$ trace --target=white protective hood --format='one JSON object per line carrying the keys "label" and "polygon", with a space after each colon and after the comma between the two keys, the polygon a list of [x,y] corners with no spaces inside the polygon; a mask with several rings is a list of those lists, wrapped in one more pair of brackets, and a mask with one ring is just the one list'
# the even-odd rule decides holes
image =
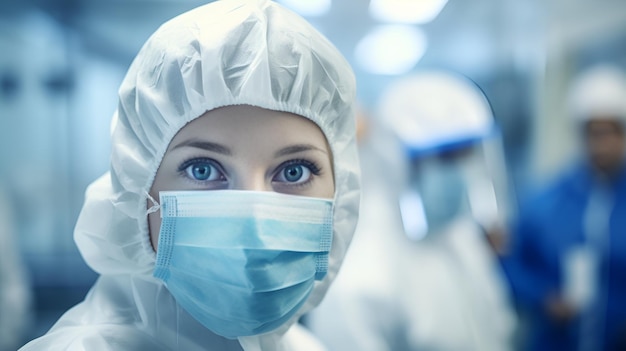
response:
{"label": "white protective hood", "polygon": [[90,186],[75,231],[75,240],[88,265],[102,275],[84,302],[67,312],[46,336],[30,343],[24,350],[84,350],[147,350],[228,350],[233,344],[205,329],[177,305],[161,281],[152,277],[156,254],[150,245],[147,221],[147,195],[169,142],[184,125],[208,111],[223,106],[244,104],[306,116],[317,124],[325,134],[333,154],[335,185],[334,235],[329,260],[329,270],[324,280],[317,282],[306,303],[291,321],[272,333],[238,339],[245,350],[273,350],[294,349],[294,345],[286,345],[282,337],[296,319],[318,304],[336,275],[355,229],[359,201],[359,168],[355,137],[354,103],[355,99],[355,81],[351,68],[335,47],[302,18],[270,1],[260,0],[220,0],[181,15],[162,25],[147,41],[130,67],[119,91],[120,102],[112,124],[112,154],[110,171]]}

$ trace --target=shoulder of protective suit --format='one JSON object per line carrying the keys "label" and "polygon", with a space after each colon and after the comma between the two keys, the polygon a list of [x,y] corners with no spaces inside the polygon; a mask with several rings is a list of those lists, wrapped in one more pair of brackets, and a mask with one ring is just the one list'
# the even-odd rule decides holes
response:
{"label": "shoulder of protective suit", "polygon": [[314,351],[327,351],[326,347],[306,328],[296,322],[286,333],[282,341],[286,349],[291,350]]}
{"label": "shoulder of protective suit", "polygon": [[53,332],[47,334],[30,342],[22,347],[19,351],[39,351],[43,350],[50,351],[90,351],[94,350],[103,351],[136,350],[145,350],[166,351],[167,349],[156,343],[146,334],[133,327],[126,325],[104,325],[79,325],[60,328]]}

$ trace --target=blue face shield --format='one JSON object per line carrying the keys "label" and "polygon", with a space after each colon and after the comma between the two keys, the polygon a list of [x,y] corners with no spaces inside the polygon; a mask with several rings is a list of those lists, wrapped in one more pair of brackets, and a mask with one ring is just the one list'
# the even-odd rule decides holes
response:
{"label": "blue face shield", "polygon": [[423,204],[424,213],[429,232],[436,232],[442,229],[453,221],[459,214],[465,203],[467,190],[466,183],[461,170],[458,165],[453,162],[436,162],[428,165],[421,170],[420,175],[416,181],[415,188],[420,196]]}
{"label": "blue face shield", "polygon": [[455,157],[427,157],[417,160],[412,166],[409,189],[400,197],[400,208],[405,231],[407,236],[414,240],[420,240],[426,236],[435,235],[443,230],[460,216],[464,215],[468,210],[468,182],[464,171],[466,167],[463,155],[459,154]]}
{"label": "blue face shield", "polygon": [[315,280],[320,280],[325,276],[328,266],[328,255],[332,239],[333,200],[302,197],[275,193],[233,190],[160,192],[162,220],[154,276],[164,281],[168,289],[180,305],[203,325],[217,334],[229,338],[261,334],[275,329],[292,317],[303,304],[312,290]]}

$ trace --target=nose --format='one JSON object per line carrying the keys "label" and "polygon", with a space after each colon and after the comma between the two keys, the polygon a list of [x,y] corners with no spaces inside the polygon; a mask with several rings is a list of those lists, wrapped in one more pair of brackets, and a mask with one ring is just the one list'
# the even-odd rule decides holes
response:
{"label": "nose", "polygon": [[252,170],[248,169],[247,171],[241,173],[233,183],[232,189],[235,190],[260,191],[272,191],[271,182],[267,180],[263,171],[259,170]]}

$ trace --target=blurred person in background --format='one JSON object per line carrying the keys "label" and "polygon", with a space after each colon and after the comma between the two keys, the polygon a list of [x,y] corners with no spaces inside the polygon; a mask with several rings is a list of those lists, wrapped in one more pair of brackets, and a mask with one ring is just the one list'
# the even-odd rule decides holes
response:
{"label": "blurred person in background", "polygon": [[[361,214],[354,242],[338,277],[322,304],[308,316],[307,325],[333,350],[511,350],[515,323],[495,251],[502,251],[505,222],[505,197],[502,156],[490,105],[478,87],[464,77],[444,71],[421,72],[402,79],[384,92],[380,104],[379,121],[373,120],[360,144],[363,175],[363,192]],[[376,124],[388,127],[392,133],[390,139],[386,130]]]}
{"label": "blurred person in background", "polygon": [[111,170],[90,185],[73,235],[86,262],[100,275],[83,302],[68,310],[45,335],[28,343],[21,350],[247,350],[323,350],[318,341],[297,323],[300,316],[318,305],[336,275],[353,234],[359,212],[359,172],[354,115],[356,85],[351,68],[339,51],[304,19],[270,0],[220,0],[196,8],[167,21],[151,36],[135,58],[119,90],[119,107],[114,116],[111,131]]}
{"label": "blurred person in background", "polygon": [[576,77],[569,94],[569,112],[579,131],[584,150],[582,157],[554,181],[525,200],[514,230],[510,254],[504,261],[514,292],[518,306],[527,321],[528,334],[525,348],[529,350],[626,350],[626,207],[626,170],[624,162],[626,115],[626,75],[622,69],[608,64],[603,64],[589,68]]}
{"label": "blurred person in background", "polygon": [[31,291],[27,274],[20,253],[16,232],[14,211],[7,195],[0,186],[0,351],[13,351],[23,344],[26,338],[28,330],[32,327],[31,323]]}

